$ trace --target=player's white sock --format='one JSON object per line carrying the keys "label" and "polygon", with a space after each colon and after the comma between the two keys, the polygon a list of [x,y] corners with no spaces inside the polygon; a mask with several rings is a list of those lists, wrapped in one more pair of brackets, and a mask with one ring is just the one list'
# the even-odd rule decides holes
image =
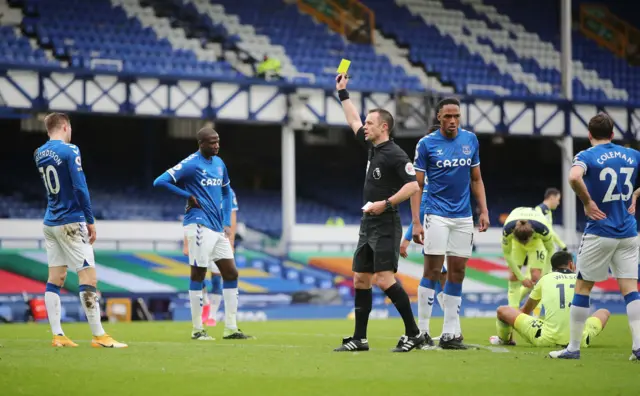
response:
{"label": "player's white sock", "polygon": [[221,294],[212,294],[209,296],[210,304],[209,319],[216,319],[216,316],[222,301],[223,297]]}
{"label": "player's white sock", "polygon": [[624,296],[626,304],[626,309],[627,313],[632,336],[633,343],[632,348],[634,351],[640,349],[640,295],[637,291],[628,294]]}
{"label": "player's white sock", "polygon": [[193,329],[196,330],[203,330],[202,316],[203,302],[203,295],[202,286],[203,282],[191,281],[190,286],[189,295]]}
{"label": "player's white sock", "polygon": [[88,285],[79,285],[80,294],[80,300],[82,305],[92,332],[94,336],[101,336],[105,334],[104,330],[101,323],[100,307],[99,304],[96,287]]}
{"label": "player's white sock", "polygon": [[210,304],[209,296],[206,289],[206,284],[203,288],[203,306],[206,306]]}
{"label": "player's white sock", "polygon": [[462,300],[460,296],[460,305],[458,305],[456,320],[455,325],[456,323],[456,328],[455,333],[454,333],[456,337],[460,336],[462,334],[461,327],[460,312],[461,306],[461,302]]}
{"label": "player's white sock", "polygon": [[458,329],[459,321],[459,309],[461,305],[461,299],[462,284],[447,281],[445,285],[444,293],[444,321],[442,333],[454,335]]}
{"label": "player's white sock", "polygon": [[429,333],[430,317],[431,319],[434,301],[435,291],[433,281],[423,278],[418,289],[418,326],[421,332]]}
{"label": "player's white sock", "polygon": [[462,300],[460,296],[455,296],[449,295],[445,293],[444,298],[444,315],[443,334],[450,334],[454,335],[459,328],[459,316],[458,311]]}
{"label": "player's white sock", "polygon": [[444,292],[440,291],[437,295],[436,298],[441,309],[444,310]]}
{"label": "player's white sock", "polygon": [[237,280],[231,281],[223,280],[223,296],[225,307],[225,329],[236,330],[238,329],[236,320],[238,307],[238,295]]}
{"label": "player's white sock", "polygon": [[61,305],[59,293],[60,291],[60,287],[50,283],[46,283],[45,299],[45,303],[47,314],[51,329],[53,335],[64,335],[61,325]]}
{"label": "player's white sock", "polygon": [[590,309],[589,308],[589,296],[577,294],[574,294],[570,309],[570,342],[567,349],[572,352],[579,351],[582,340],[585,323],[589,316]]}

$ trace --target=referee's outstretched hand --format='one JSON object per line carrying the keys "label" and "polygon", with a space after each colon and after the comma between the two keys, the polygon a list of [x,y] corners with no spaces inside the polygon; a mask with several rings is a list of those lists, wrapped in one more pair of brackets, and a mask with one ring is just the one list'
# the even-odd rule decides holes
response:
{"label": "referee's outstretched hand", "polygon": [[412,237],[414,242],[418,244],[423,245],[424,243],[424,231],[422,226],[418,227],[414,226],[412,232]]}
{"label": "referee's outstretched hand", "polygon": [[346,74],[344,73],[342,73],[336,76],[336,90],[340,91],[338,90],[346,89],[348,78]]}

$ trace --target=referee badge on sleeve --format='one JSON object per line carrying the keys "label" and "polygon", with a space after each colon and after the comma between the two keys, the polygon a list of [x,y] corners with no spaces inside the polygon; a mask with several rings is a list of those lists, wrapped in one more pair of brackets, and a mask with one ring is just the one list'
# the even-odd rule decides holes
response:
{"label": "referee badge on sleeve", "polygon": [[416,175],[416,173],[412,163],[410,162],[408,162],[405,166],[405,171],[408,175],[412,175],[412,176]]}

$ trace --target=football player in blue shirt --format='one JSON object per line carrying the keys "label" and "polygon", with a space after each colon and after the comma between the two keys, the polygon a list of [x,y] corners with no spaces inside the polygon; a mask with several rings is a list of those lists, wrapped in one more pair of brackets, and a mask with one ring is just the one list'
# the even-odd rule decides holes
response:
{"label": "football player in blue shirt", "polygon": [[612,143],[614,122],[606,113],[600,113],[592,118],[588,125],[589,137],[592,147],[579,153],[575,156],[569,177],[570,185],[584,205],[587,221],[577,257],[577,266],[578,272],[573,299],[570,308],[570,342],[566,349],[548,353],[550,358],[579,359],[582,333],[590,313],[590,294],[595,282],[607,280],[610,267],[624,298],[632,336],[632,352],[630,360],[640,360],[640,295],[638,291],[638,256],[637,225],[635,217],[635,201],[640,193],[640,188],[634,192],[640,158],[640,152]]}
{"label": "football player in blue shirt", "polygon": [[202,316],[203,302],[203,286],[207,271],[214,262],[221,274],[223,281],[223,297],[225,305],[225,320],[224,339],[246,339],[251,338],[238,329],[236,321],[238,305],[238,272],[236,268],[232,249],[229,239],[229,228],[231,224],[232,200],[230,182],[225,164],[217,155],[219,150],[219,134],[211,128],[203,128],[196,134],[200,149],[158,177],[154,182],[154,186],[162,187],[187,200],[187,207],[183,222],[188,244],[189,261],[191,268],[191,279],[189,291],[193,330],[192,340],[214,340],[207,333],[203,326]]}
{"label": "football player in blue shirt", "polygon": [[[440,123],[440,130],[421,138],[416,148],[415,159],[416,178],[419,184],[424,183],[426,174],[429,184],[428,193],[425,204],[423,227],[419,218],[420,198],[416,195],[411,198],[413,222],[413,238],[416,243],[424,243],[424,273],[419,288],[419,326],[421,331],[428,332],[436,285],[439,280],[445,257],[447,255],[447,281],[444,288],[444,324],[439,344],[442,349],[466,349],[459,333],[459,311],[461,303],[462,284],[464,277],[466,264],[472,253],[473,241],[473,220],[470,199],[470,190],[474,194],[480,210],[479,221],[479,232],[485,232],[489,225],[488,212],[484,185],[480,171],[479,144],[475,134],[459,127],[460,119],[460,102],[454,98],[447,98],[438,103],[437,117]],[[422,349],[430,347],[433,343],[430,338]]]}
{"label": "football player in blue shirt", "polygon": [[78,345],[65,336],[61,326],[61,304],[59,295],[67,274],[67,267],[71,267],[78,274],[81,303],[93,334],[92,347],[127,348],[126,344],[116,341],[103,330],[96,287],[97,283],[94,255],[92,245],[96,239],[96,231],[87,184],[83,171],[80,151],[78,147],[70,143],[72,130],[68,115],[61,113],[51,113],[45,117],[44,122],[50,140],[34,152],[34,159],[45,187],[48,202],[44,220],[44,234],[49,270],[45,294],[45,304],[53,336],[52,345],[58,347],[77,347]]}
{"label": "football player in blue shirt", "polygon": [[[215,263],[211,263],[211,295],[207,295],[206,284],[203,288],[203,305],[202,320],[205,325],[214,327],[217,325],[216,316],[222,301],[222,278],[218,269]],[[231,187],[232,201],[231,226],[229,232],[229,240],[233,250],[235,251],[235,238],[237,226],[237,217],[236,213],[238,210],[237,196]],[[183,243],[183,254],[188,257],[188,240],[185,235]],[[224,201],[223,203],[223,212],[224,210]]]}
{"label": "football player in blue shirt", "polygon": [[[435,284],[435,292],[436,298],[441,308],[444,309],[443,291],[447,275],[446,258],[441,271],[440,279]],[[413,223],[410,223],[400,247],[400,255],[404,258],[408,257],[407,249],[413,237]],[[428,194],[428,181],[425,176],[423,191],[420,204],[420,220],[423,221],[424,217],[424,212]],[[440,129],[440,125],[438,124],[430,127],[428,134],[432,133]],[[459,321],[458,322],[458,327],[455,334],[459,334],[462,340],[461,331]],[[439,336],[432,338],[435,340],[440,338]]]}

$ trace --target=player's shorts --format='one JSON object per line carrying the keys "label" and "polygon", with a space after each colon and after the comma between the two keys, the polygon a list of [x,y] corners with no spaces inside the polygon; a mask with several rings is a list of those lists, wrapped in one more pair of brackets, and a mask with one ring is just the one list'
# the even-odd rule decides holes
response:
{"label": "player's shorts", "polygon": [[[537,347],[565,347],[569,341],[567,337],[562,341],[557,340],[557,333],[551,331],[545,321],[525,314],[519,314],[514,324],[514,328],[519,335],[531,344]],[[595,337],[602,331],[603,327],[601,321],[595,317],[589,317],[585,324],[581,346],[586,347],[590,345]]]}
{"label": "player's shorts", "polygon": [[638,279],[638,242],[637,237],[632,237],[621,239],[608,238],[590,234],[584,234],[577,255],[577,263],[578,277],[588,281],[598,282],[608,279],[608,269],[611,268],[612,273],[615,278],[619,278]]}
{"label": "player's shorts", "polygon": [[374,215],[364,214],[361,221],[358,244],[354,253],[352,271],[358,273],[375,273],[385,271],[390,271],[397,272],[399,256],[399,248],[402,237],[402,229],[399,215],[395,212],[384,212],[377,216]]}
{"label": "player's shorts", "polygon": [[189,224],[184,227],[185,236],[187,237],[189,253],[189,265],[204,268],[209,268],[215,272],[220,272],[214,262],[224,259],[233,259],[233,253],[230,242],[223,232],[216,232],[199,224]]}
{"label": "player's shorts", "polygon": [[95,267],[95,261],[93,249],[89,242],[89,238],[86,223],[73,223],[57,226],[49,226],[45,225],[43,229],[48,262],[49,267],[58,267],[65,266],[71,268],[77,272],[86,268]]}
{"label": "player's shorts", "polygon": [[471,257],[473,246],[473,217],[459,218],[447,218],[430,214],[425,214],[424,221],[424,253],[428,255],[443,255],[467,258]]}
{"label": "player's shorts", "polygon": [[512,242],[511,259],[521,267],[525,265],[530,269],[539,269],[544,271],[547,266],[547,255],[548,253],[542,241],[538,239],[536,239],[526,246],[524,246],[514,240]]}

